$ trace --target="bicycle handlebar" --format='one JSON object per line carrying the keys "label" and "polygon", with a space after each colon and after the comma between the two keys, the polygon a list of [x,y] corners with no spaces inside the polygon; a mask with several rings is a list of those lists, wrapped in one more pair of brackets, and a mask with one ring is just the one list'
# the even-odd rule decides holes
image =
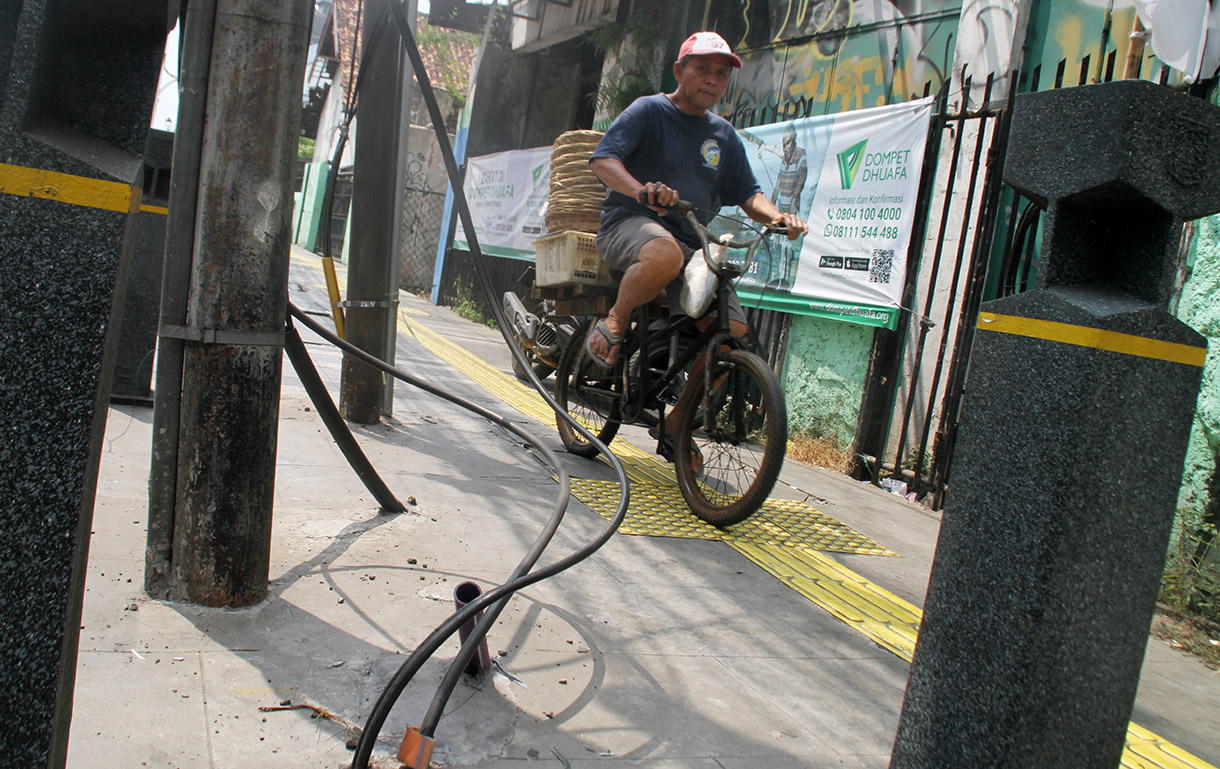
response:
{"label": "bicycle handlebar", "polygon": [[671,209],[686,215],[695,227],[697,232],[707,235],[709,239],[729,248],[747,248],[756,244],[761,239],[774,234],[787,235],[788,230],[786,226],[765,225],[759,235],[744,241],[723,241],[712,233],[703,223],[698,221],[694,216],[697,206],[689,201],[679,199],[673,206],[661,206],[649,202],[647,192],[641,191],[638,196],[638,202],[645,205]]}

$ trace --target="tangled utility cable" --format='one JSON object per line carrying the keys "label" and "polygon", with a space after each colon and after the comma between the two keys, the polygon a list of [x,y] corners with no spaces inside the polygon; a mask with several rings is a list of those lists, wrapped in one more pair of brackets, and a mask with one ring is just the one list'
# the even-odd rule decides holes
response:
{"label": "tangled utility cable", "polygon": [[[410,765],[425,769],[437,726],[447,702],[467,666],[514,592],[568,569],[595,553],[617,530],[626,515],[629,491],[626,473],[619,459],[586,428],[574,421],[542,385],[510,329],[499,302],[494,301],[491,283],[462,189],[456,160],[444,128],[444,120],[402,5],[396,0],[385,0],[411,64],[434,129],[454,195],[454,203],[469,242],[478,281],[510,351],[526,371],[534,387],[560,419],[565,420],[609,460],[620,486],[619,503],[610,521],[590,543],[571,554],[537,570],[531,571],[552,539],[566,511],[570,493],[569,476],[552,450],[539,440],[504,417],[448,392],[389,364],[347,342],[290,303],[288,325],[294,319],[346,353],[402,381],[472,411],[517,435],[537,450],[559,478],[559,493],[546,526],[507,581],[468,602],[428,635],[405,660],[376,701],[361,732],[351,769],[367,769],[378,735],[396,701],[422,666],[455,632],[486,609],[447,670],[418,729],[410,730],[423,747]],[[345,120],[337,153],[341,153],[348,127]],[[333,195],[333,184],[328,184],[326,206]],[[370,38],[370,45],[386,36],[374,34]],[[360,83],[358,78],[351,98],[358,92]]]}

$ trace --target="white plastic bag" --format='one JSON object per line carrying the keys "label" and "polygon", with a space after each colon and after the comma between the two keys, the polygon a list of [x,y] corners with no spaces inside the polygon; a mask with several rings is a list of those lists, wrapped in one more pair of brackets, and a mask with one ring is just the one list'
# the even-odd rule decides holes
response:
{"label": "white plastic bag", "polygon": [[[705,314],[715,296],[718,277],[710,268],[704,256],[704,252],[701,248],[691,256],[684,269],[684,279],[680,294],[680,303],[684,313],[693,318],[700,318]],[[710,260],[718,267],[723,258],[724,249],[719,244],[708,244],[711,251]]]}

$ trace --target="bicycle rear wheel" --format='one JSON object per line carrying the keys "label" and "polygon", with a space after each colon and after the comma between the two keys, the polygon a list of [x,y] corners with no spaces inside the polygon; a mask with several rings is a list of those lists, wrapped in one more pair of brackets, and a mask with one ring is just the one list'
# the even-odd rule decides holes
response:
{"label": "bicycle rear wheel", "polygon": [[[703,414],[710,401],[704,395],[703,372],[693,373],[690,385],[697,388],[696,397],[689,398],[677,416],[678,425],[675,431],[675,467],[681,493],[693,512],[702,519],[716,526],[727,526],[744,520],[762,505],[774,486],[784,459],[787,437],[786,407],[781,387],[775,374],[759,356],[744,350],[730,350],[718,356],[713,369],[714,392],[710,400],[711,418]],[[703,465],[698,469],[692,464],[693,454],[697,449]]]}
{"label": "bicycle rear wheel", "polygon": [[[607,446],[616,434],[621,422],[620,414],[622,386],[621,363],[607,369],[590,361],[585,351],[585,338],[592,326],[587,322],[571,339],[561,358],[557,374],[556,398],[561,407]],[[557,429],[568,452],[587,458],[594,457],[598,452],[597,447],[585,439],[557,414]]]}

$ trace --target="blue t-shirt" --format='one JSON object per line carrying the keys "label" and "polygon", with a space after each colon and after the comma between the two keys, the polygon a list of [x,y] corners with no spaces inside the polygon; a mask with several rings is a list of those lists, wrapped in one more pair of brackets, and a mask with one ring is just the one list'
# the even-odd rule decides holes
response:
{"label": "blue t-shirt", "polygon": [[[664,93],[638,98],[612,123],[590,158],[608,157],[618,159],[634,177],[642,183],[659,182],[676,189],[683,198],[698,207],[697,218],[705,225],[723,205],[740,205],[761,190],[748,163],[741,140],[729,122],[710,112],[698,117],[682,112]],[[646,206],[618,192],[608,190],[602,206],[600,225],[603,229],[630,216],[647,216],[660,222],[681,241],[695,249],[702,244],[685,216],[673,212],[660,216]]]}

